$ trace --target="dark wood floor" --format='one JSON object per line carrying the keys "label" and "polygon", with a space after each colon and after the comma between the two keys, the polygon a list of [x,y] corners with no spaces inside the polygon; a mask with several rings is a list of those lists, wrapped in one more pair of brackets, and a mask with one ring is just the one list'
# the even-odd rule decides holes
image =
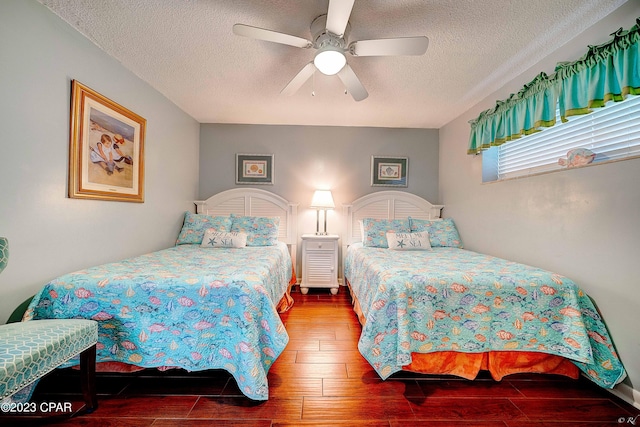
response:
{"label": "dark wood floor", "polygon": [[349,298],[343,289],[334,297],[326,290],[310,290],[308,296],[294,291],[295,306],[282,316],[290,337],[289,345],[269,372],[270,399],[265,402],[253,402],[242,395],[232,377],[223,371],[188,373],[181,371],[160,372],[153,370],[128,375],[98,374],[99,409],[93,413],[84,415],[77,371],[58,370],[41,381],[34,395],[34,402],[72,403],[72,414],[60,413],[54,408],[40,420],[24,415],[12,419],[0,413],[0,425],[50,424],[80,426],[265,426],[430,426],[501,427],[552,426],[560,427],[640,425],[640,411],[583,379],[576,381],[547,376],[513,376],[498,383],[486,377],[471,381],[448,377],[429,377],[409,374],[397,375],[383,382],[356,350],[360,327],[352,310]]}

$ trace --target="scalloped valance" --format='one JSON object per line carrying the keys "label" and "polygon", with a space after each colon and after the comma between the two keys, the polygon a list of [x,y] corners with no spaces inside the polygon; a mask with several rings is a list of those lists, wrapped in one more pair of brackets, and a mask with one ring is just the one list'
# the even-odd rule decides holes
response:
{"label": "scalloped valance", "polygon": [[586,54],[577,61],[558,63],[552,76],[542,72],[516,94],[512,94],[509,98],[497,102],[495,107],[484,111],[475,119],[470,121],[471,129],[468,154],[476,154],[484,150],[541,130],[556,125],[556,109],[559,108],[562,121],[566,121],[569,116],[591,113],[592,109],[602,107],[609,101],[622,101],[628,95],[640,95],[640,17],[634,26],[628,30],[620,29],[610,35],[614,37],[609,42],[596,46],[590,46]]}

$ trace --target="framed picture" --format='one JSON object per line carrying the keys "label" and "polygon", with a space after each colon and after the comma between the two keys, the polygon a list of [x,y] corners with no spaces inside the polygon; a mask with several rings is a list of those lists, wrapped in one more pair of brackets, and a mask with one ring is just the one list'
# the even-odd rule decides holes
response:
{"label": "framed picture", "polygon": [[273,164],[274,160],[274,155],[270,154],[265,155],[257,154],[236,154],[236,184],[273,184],[274,182]]}
{"label": "framed picture", "polygon": [[408,157],[399,157],[377,156],[373,155],[371,161],[371,186],[384,186],[407,187],[408,171]]}
{"label": "framed picture", "polygon": [[134,202],[144,202],[144,143],[146,123],[145,119],[80,83],[74,79],[72,83],[72,95],[69,170],[69,197],[76,198]]}

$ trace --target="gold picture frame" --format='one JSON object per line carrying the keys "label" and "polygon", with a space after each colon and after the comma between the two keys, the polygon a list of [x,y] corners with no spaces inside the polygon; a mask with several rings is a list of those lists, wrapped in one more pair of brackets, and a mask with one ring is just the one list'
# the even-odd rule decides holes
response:
{"label": "gold picture frame", "polygon": [[144,144],[146,123],[145,119],[77,81],[72,80],[72,93],[69,168],[69,197],[73,198],[133,202],[144,203]]}

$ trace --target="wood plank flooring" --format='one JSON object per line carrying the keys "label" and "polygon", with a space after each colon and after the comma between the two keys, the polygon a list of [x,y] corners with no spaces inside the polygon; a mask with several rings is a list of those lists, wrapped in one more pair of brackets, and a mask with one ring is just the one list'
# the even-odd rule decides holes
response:
{"label": "wood plank flooring", "polygon": [[360,326],[352,310],[348,294],[343,287],[335,297],[327,290],[311,289],[306,296],[294,290],[295,306],[282,316],[290,337],[289,345],[269,372],[270,399],[265,402],[252,401],[241,394],[233,378],[224,371],[197,372],[148,370],[135,374],[97,374],[99,408],[92,414],[83,414],[78,372],[68,369],[55,371],[40,382],[34,395],[34,402],[71,402],[72,414],[53,411],[11,417],[0,413],[0,425],[135,426],[214,426],[218,427],[235,426],[279,427],[300,426],[357,426],[512,427],[580,427],[640,425],[640,411],[584,379],[573,381],[557,377],[537,375],[508,377],[499,383],[486,376],[473,381],[447,377],[422,376],[408,373],[398,374],[383,382],[356,350]]}

